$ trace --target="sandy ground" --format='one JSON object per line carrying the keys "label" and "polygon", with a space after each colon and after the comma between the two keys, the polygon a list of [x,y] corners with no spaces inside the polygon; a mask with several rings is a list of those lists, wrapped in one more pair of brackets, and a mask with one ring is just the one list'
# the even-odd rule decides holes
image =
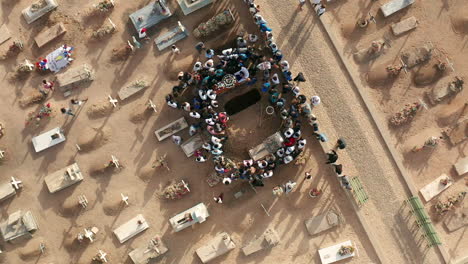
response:
{"label": "sandy ground", "polygon": [[[38,220],[39,228],[33,239],[2,244],[2,263],[89,263],[99,248],[109,253],[110,263],[131,263],[126,254],[134,248],[142,246],[155,234],[161,234],[170,251],[160,263],[201,263],[194,251],[219,232],[225,231],[231,234],[238,248],[212,263],[319,263],[317,249],[350,239],[359,247],[359,256],[346,263],[377,263],[376,256],[342,190],[323,165],[324,159],[318,144],[308,137],[308,160],[305,166],[290,165],[282,168],[253,199],[229,207],[213,203],[213,196],[226,191],[225,186],[208,187],[204,178],[213,170],[209,164],[197,164],[169,141],[158,142],[154,135],[154,130],[180,117],[182,113],[167,108],[164,103],[164,97],[175,83],[167,73],[173,70],[170,66],[193,62],[197,56],[193,47],[197,41],[191,36],[177,44],[183,53],[174,59],[168,51],[160,52],[150,43],[126,61],[117,63],[110,61],[111,51],[124,43],[133,32],[128,23],[128,14],[145,5],[146,1],[120,2],[110,16],[120,30],[110,38],[99,42],[88,41],[91,30],[104,22],[103,18],[83,19],[83,5],[72,0],[63,0],[55,13],[30,25],[26,24],[20,14],[21,10],[29,5],[29,1],[2,1],[0,19],[15,35],[26,43],[25,51],[16,58],[1,62],[0,119],[7,127],[5,136],[0,139],[0,148],[6,150],[8,159],[0,166],[1,181],[6,183],[11,175],[23,181],[25,188],[15,197],[2,203],[2,222],[11,213],[20,209],[31,210]],[[52,75],[41,76],[33,72],[27,80],[11,83],[7,77],[17,63],[27,58],[32,61],[47,54],[63,43],[76,47],[73,65],[88,63],[97,71],[96,78],[88,87],[74,90],[74,97],[89,98],[88,102],[76,111],[78,117],[73,119],[58,113],[38,129],[23,127],[28,112],[37,109],[37,104],[24,109],[19,106],[19,99],[38,88],[43,78],[51,79]],[[173,27],[179,19],[190,31],[199,23],[227,6],[232,8],[237,19],[244,18],[232,30],[207,43],[208,47],[217,46],[243,28],[254,30],[253,24],[248,18],[248,13],[242,1],[221,1],[192,15],[184,16],[174,0],[169,5],[176,10],[174,16],[160,24],[151,34],[153,38]],[[259,103],[232,118],[232,127],[252,139],[239,139],[245,150],[256,145],[264,137],[273,133],[278,120],[269,120],[262,123],[262,130],[258,126]],[[89,116],[88,111],[92,105],[104,102],[109,94],[115,97],[119,88],[143,75],[151,85],[145,91],[123,103],[110,114],[101,117]],[[84,173],[85,181],[54,194],[49,194],[43,177],[76,161]],[[207,222],[179,233],[172,233],[168,218],[200,202],[207,204],[211,213]],[[311,238],[306,232],[303,220],[332,208],[342,215],[344,223],[339,228]],[[281,245],[248,257],[243,256],[239,248],[264,231],[269,226],[275,227],[281,238]],[[111,231],[138,213],[143,213],[151,229],[121,245]],[[38,154],[34,153],[30,137],[57,126],[63,126],[67,138],[66,142]],[[52,21],[64,21],[68,31],[61,39],[38,49],[32,40],[36,33],[44,29]],[[156,195],[171,179],[187,179],[193,192],[179,201],[160,200]],[[71,241],[78,231],[96,225],[100,230],[95,243],[87,246],[76,246]],[[271,188],[292,178],[298,180],[299,188],[290,196],[275,200],[271,193]],[[91,174],[95,168],[109,161],[111,155],[117,156],[125,167],[122,171],[104,175]],[[149,98],[158,106],[159,112],[135,123],[134,115]],[[167,153],[171,172],[162,170],[152,171],[150,167],[156,157]],[[80,193],[86,195],[89,201],[87,210],[79,214],[70,209]],[[63,106],[68,106],[69,98],[65,99],[57,90],[48,101],[57,110]],[[120,198],[120,192],[130,196],[130,206],[120,211],[114,209]],[[319,198],[311,200],[306,192],[317,185],[325,192]],[[75,144],[86,144],[94,139],[97,144],[78,153]],[[47,247],[45,255],[37,255],[36,247],[43,240]],[[304,172],[311,169],[314,177],[310,182],[303,182]],[[270,218],[262,211],[261,204],[270,209]],[[243,155],[242,150],[234,146],[232,150]],[[292,60],[297,60],[296,52],[291,52]],[[188,138],[187,132],[181,132],[181,137]],[[3,51],[11,41],[0,46]],[[233,91],[231,97],[242,91]],[[290,37],[293,32],[281,35]]]}
{"label": "sandy ground", "polygon": [[[303,71],[313,82],[302,85],[312,94],[318,94],[323,99],[323,107],[317,111],[326,115],[328,120],[321,115],[320,123],[328,132],[337,134],[351,142],[346,152],[346,172],[351,175],[359,175],[372,200],[362,209],[371,219],[371,231],[378,237],[386,238],[379,241],[384,252],[385,258],[399,263],[436,263],[442,261],[433,250],[426,251],[419,243],[419,237],[414,237],[409,230],[411,225],[406,219],[402,210],[402,201],[410,195],[399,173],[383,144],[379,134],[369,119],[369,115],[359,96],[351,87],[320,24],[318,25],[312,9],[308,4],[304,12],[296,12],[297,1],[289,1],[279,4],[266,2],[261,3],[269,21],[273,22],[273,28],[280,32],[276,42],[288,54],[293,54],[289,61],[297,71]],[[416,142],[422,142],[435,131],[440,134],[440,123],[435,121],[442,117],[442,113],[452,113],[459,109],[466,100],[466,89],[452,100],[419,114],[427,118],[419,117],[401,134],[395,132],[395,143],[402,154],[405,166],[409,169],[418,189],[424,186],[444,172],[453,176],[451,164],[465,155],[466,144],[452,147],[444,143],[424,159],[417,156],[425,153],[407,154],[407,150],[412,148]],[[463,37],[456,34],[451,30],[449,13],[441,3],[419,3],[407,11],[405,16],[416,15],[420,21],[420,27],[415,31],[398,39],[392,38],[392,48],[377,62],[393,61],[397,53],[404,47],[411,47],[426,40],[431,40],[442,54],[450,54],[459,75],[463,75],[464,69],[463,56],[456,56],[457,52],[463,49],[466,43]],[[402,75],[391,87],[373,88],[370,100],[381,110],[379,122],[388,122],[388,116],[399,109],[406,103],[414,102],[416,96],[421,97],[424,89],[413,87],[410,76]],[[343,30],[349,22],[353,27],[358,17],[370,11],[375,14],[379,5],[369,3],[372,1],[339,1],[330,5],[326,17],[339,36],[343,36]],[[377,28],[371,31],[373,25],[363,34],[354,34],[352,39],[341,37],[343,50],[352,64],[352,51],[390,31],[388,25],[400,19],[402,15],[384,20],[379,13],[376,18],[378,22]],[[466,227],[448,234],[438,222],[437,228],[452,258],[458,258],[463,255],[466,237],[465,233]],[[441,196],[454,195],[465,188],[463,179],[454,176],[456,184]],[[358,68],[364,81],[370,64]],[[436,15],[447,23],[436,22],[428,19]],[[462,2],[450,4],[451,11],[461,6]],[[442,32],[431,39],[426,39],[430,32]],[[431,208],[432,202],[427,204],[427,209]]]}
{"label": "sandy ground", "polygon": [[[468,63],[466,62],[467,36],[466,22],[462,27],[461,20],[466,20],[468,4],[464,1],[418,1],[413,5],[387,18],[379,11],[380,6],[388,1],[371,2],[373,1],[338,1],[328,6],[327,21],[335,31],[334,33],[343,42],[339,44],[349,64],[355,66],[361,77],[362,85],[368,88],[372,102],[378,109],[379,122],[388,123],[388,118],[395,112],[399,111],[404,105],[421,99],[427,102],[425,95],[435,87],[445,85],[456,76],[467,78]],[[457,259],[465,255],[468,243],[467,226],[449,234],[442,223],[443,218],[438,218],[433,211],[433,206],[437,201],[466,190],[465,180],[456,174],[453,168],[453,163],[467,155],[467,140],[453,147],[447,139],[441,142],[437,148],[415,153],[410,151],[414,146],[421,145],[429,136],[442,136],[442,131],[454,125],[468,97],[467,88],[460,93],[437,105],[429,105],[429,109],[421,111],[411,123],[398,128],[389,127],[394,145],[400,153],[400,158],[411,175],[418,190],[444,173],[450,176],[456,182],[452,187],[425,205],[430,214],[451,258]],[[435,48],[433,59],[421,67],[416,67],[407,74],[403,72],[394,80],[378,85],[367,82],[368,72],[379,67],[399,63],[399,54],[412,48],[422,45],[426,42],[431,42]],[[390,40],[391,46],[384,54],[375,60],[365,64],[355,65],[352,55],[356,50],[367,47],[371,41],[381,38],[383,36]],[[450,68],[442,75],[431,80],[426,85],[416,85],[415,81],[421,73],[427,73],[438,60],[445,61],[447,57],[454,65],[454,73]],[[391,25],[414,15],[419,23],[417,29],[397,37],[393,35],[390,29]],[[370,23],[369,28],[350,30],[359,18],[365,17],[369,13],[375,16],[377,24]]]}

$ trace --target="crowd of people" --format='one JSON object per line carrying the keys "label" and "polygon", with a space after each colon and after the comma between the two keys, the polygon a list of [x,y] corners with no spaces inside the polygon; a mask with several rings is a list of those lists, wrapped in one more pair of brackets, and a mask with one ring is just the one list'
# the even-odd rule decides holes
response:
{"label": "crowd of people", "polygon": [[[290,69],[289,62],[283,58],[283,54],[276,43],[272,30],[260,13],[260,7],[252,0],[244,0],[249,6],[249,10],[261,34],[244,34],[238,36],[232,48],[216,51],[205,47],[204,43],[200,42],[195,47],[202,57],[206,58],[205,62],[197,61],[190,72],[180,72],[178,76],[180,83],[172,88],[172,93],[166,96],[166,102],[170,107],[186,111],[193,121],[189,129],[190,137],[206,129],[211,138],[199,149],[193,153],[197,162],[205,162],[211,154],[216,173],[223,178],[222,182],[227,185],[238,179],[249,180],[253,186],[264,186],[263,181],[273,176],[276,169],[279,165],[291,163],[301,154],[308,141],[303,137],[301,115],[312,126],[316,139],[324,142],[328,140],[324,133],[320,133],[317,119],[312,113],[313,108],[321,103],[320,97],[314,95],[308,103],[307,97],[301,93],[300,83],[307,81],[301,72],[294,79]],[[282,146],[274,152],[259,160],[248,159],[240,161],[234,161],[226,156],[224,152],[224,146],[228,136],[226,131],[229,119],[227,113],[218,111],[218,104],[217,97],[227,89],[231,88],[225,80],[230,78],[235,79],[233,87],[243,85],[251,86],[261,79],[261,90],[268,98],[269,103],[282,120],[280,131],[284,141]],[[188,87],[196,87],[196,96],[189,101],[183,101],[181,96]],[[334,164],[338,158],[337,152],[331,152],[329,156],[329,163]],[[293,181],[284,185],[285,193],[291,192],[295,185]],[[181,144],[183,139],[179,136],[173,136],[174,143]],[[173,45],[172,49],[175,56],[181,51]],[[254,46],[263,46],[268,49],[259,50]]]}

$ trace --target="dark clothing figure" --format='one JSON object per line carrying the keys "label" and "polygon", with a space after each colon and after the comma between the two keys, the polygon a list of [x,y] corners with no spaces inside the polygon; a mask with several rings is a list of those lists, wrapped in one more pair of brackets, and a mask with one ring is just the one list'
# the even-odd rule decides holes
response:
{"label": "dark clothing figure", "polygon": [[334,151],[333,149],[331,153],[327,153],[327,160],[326,164],[331,164],[336,162],[338,158],[338,156],[335,150]]}
{"label": "dark clothing figure", "polygon": [[346,141],[345,143],[344,139],[340,138],[337,140],[337,149],[345,149],[346,145]]}
{"label": "dark clothing figure", "polygon": [[335,170],[335,172],[339,175],[341,175],[342,171],[342,164],[334,164]]}
{"label": "dark clothing figure", "polygon": [[298,74],[293,80],[297,82],[305,82],[306,80],[304,77],[302,72],[299,72]]}
{"label": "dark clothing figure", "polygon": [[350,190],[352,190],[352,188],[350,184],[349,180],[347,176],[342,176],[340,177],[342,185],[347,189]]}
{"label": "dark clothing figure", "polygon": [[263,187],[264,185],[264,184],[261,180],[257,179],[255,179],[252,181],[252,185],[256,187]]}

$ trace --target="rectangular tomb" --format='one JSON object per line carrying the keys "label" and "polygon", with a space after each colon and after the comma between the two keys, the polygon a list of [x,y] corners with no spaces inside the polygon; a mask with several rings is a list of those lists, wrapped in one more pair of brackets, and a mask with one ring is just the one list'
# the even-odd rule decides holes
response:
{"label": "rectangular tomb", "polygon": [[143,27],[148,29],[153,26],[157,24],[163,20],[169,18],[172,14],[164,0],[161,0],[162,5],[166,11],[164,12],[160,5],[154,1],[149,4],[141,9],[140,9],[133,13],[129,17],[138,33]]}
{"label": "rectangular tomb", "polygon": [[156,39],[155,38],[155,43],[160,51],[168,47],[169,47],[178,41],[183,39],[187,37],[189,34],[185,27],[182,25],[180,21],[178,21],[178,26],[166,33]]}
{"label": "rectangular tomb", "polygon": [[236,247],[235,243],[234,243],[229,235],[225,232],[224,232],[217,235],[211,240],[207,242],[207,244],[197,249],[196,252],[199,257],[203,263],[207,263],[213,259],[227,253]]}
{"label": "rectangular tomb", "polygon": [[126,85],[119,90],[118,95],[120,99],[122,101],[128,98],[137,93],[142,91],[148,87],[148,85],[145,80],[139,79],[141,80],[137,80],[127,85]]}
{"label": "rectangular tomb", "polygon": [[135,249],[128,254],[130,258],[134,264],[147,264],[163,255],[168,252],[168,249],[162,240],[159,236],[155,236],[145,245]]}
{"label": "rectangular tomb", "polygon": [[415,2],[415,0],[393,0],[381,6],[381,8],[380,8],[385,18],[407,7]]}
{"label": "rectangular tomb", "polygon": [[22,13],[27,23],[30,24],[54,9],[58,6],[58,5],[55,0],[38,0],[38,1],[34,3],[28,7],[23,10]]}
{"label": "rectangular tomb", "polygon": [[35,218],[29,210],[24,213],[20,210],[9,215],[7,220],[1,223],[0,224],[0,231],[4,241],[10,241],[23,236],[28,235],[31,237],[34,232],[38,229],[38,226]]}
{"label": "rectangular tomb", "polygon": [[77,163],[73,163],[72,165],[68,166],[57,171],[45,177],[45,182],[47,186],[50,193],[54,193],[61,190],[66,188],[83,180],[83,176],[81,171]]}
{"label": "rectangular tomb", "polygon": [[450,181],[445,185],[441,184],[440,181],[444,179],[448,179],[448,177],[446,174],[442,174],[442,175],[421,189],[420,192],[426,202],[428,202],[433,198],[439,194],[446,189],[450,187],[453,183]]}
{"label": "rectangular tomb", "polygon": [[66,33],[66,29],[62,22],[57,24],[40,33],[35,37],[35,41],[38,47],[40,48],[52,41],[63,34]]}
{"label": "rectangular tomb", "polygon": [[249,155],[252,159],[256,161],[262,159],[268,155],[274,153],[281,147],[284,140],[280,133],[276,131],[276,133],[269,137],[265,139],[262,143],[255,147],[249,150]]}
{"label": "rectangular tomb", "polygon": [[53,129],[43,133],[37,136],[32,138],[32,142],[34,146],[36,152],[39,152],[58,144],[64,142],[66,139],[64,134],[60,127],[57,127]]}
{"label": "rectangular tomb", "polygon": [[15,195],[16,194],[16,190],[15,189],[10,182],[8,182],[6,183],[0,184],[0,202],[1,202]]}
{"label": "rectangular tomb", "polygon": [[201,148],[204,142],[203,143],[203,138],[198,134],[197,134],[181,144],[181,147],[187,157],[191,157],[194,153],[196,150]]}
{"label": "rectangular tomb", "polygon": [[261,236],[253,240],[247,245],[242,248],[243,253],[247,256],[263,249],[265,249],[273,247],[279,244],[280,243],[280,239],[276,231],[272,228],[268,228]]}
{"label": "rectangular tomb", "polygon": [[92,67],[86,64],[84,64],[79,66],[75,66],[62,73],[58,74],[56,76],[60,91],[65,93],[71,90],[80,84],[85,82],[89,82],[94,80],[94,71]]}
{"label": "rectangular tomb", "polygon": [[205,203],[199,203],[193,207],[186,210],[169,219],[169,221],[175,232],[178,232],[184,229],[197,223],[201,223],[205,221],[209,215],[207,208],[204,204]]}
{"label": "rectangular tomb", "polygon": [[341,247],[344,246],[350,246],[355,247],[352,242],[349,240],[344,242],[325,248],[318,250],[321,261],[322,264],[334,263],[335,262],[355,256],[357,248],[355,248],[355,251],[351,254],[345,255],[341,255],[338,253]]}
{"label": "rectangular tomb", "polygon": [[398,36],[407,32],[411,30],[416,28],[418,26],[418,22],[416,18],[413,16],[399,22],[392,25],[391,28],[395,36]]}
{"label": "rectangular tomb", "polygon": [[184,117],[182,117],[161,128],[155,131],[155,134],[159,141],[161,141],[188,127],[188,124]]}
{"label": "rectangular tomb", "polygon": [[149,226],[142,214],[138,214],[138,215],[127,222],[123,224],[113,231],[120,243],[123,243],[140,233],[149,228]]}
{"label": "rectangular tomb", "polygon": [[466,158],[460,159],[456,164],[455,162],[454,167],[459,176],[461,176],[467,173],[468,173],[468,157],[464,157]]}
{"label": "rectangular tomb", "polygon": [[323,232],[331,229],[339,225],[340,223],[340,219],[337,213],[336,213],[332,210],[331,210],[326,213],[321,214],[313,217],[306,220],[305,221],[306,228],[309,234],[313,236]]}
{"label": "rectangular tomb", "polygon": [[2,44],[11,38],[11,34],[9,30],[6,25],[7,24],[3,24],[0,28],[0,45]]}
{"label": "rectangular tomb", "polygon": [[214,2],[212,1],[214,0],[177,0],[184,14],[185,15],[189,15],[189,14],[198,10]]}

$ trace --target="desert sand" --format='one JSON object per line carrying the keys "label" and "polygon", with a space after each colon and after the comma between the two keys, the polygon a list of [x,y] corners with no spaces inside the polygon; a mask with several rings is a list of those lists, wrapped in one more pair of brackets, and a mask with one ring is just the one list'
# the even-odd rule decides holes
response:
{"label": "desert sand", "polygon": [[[229,207],[213,203],[213,197],[226,190],[225,186],[209,187],[204,179],[214,170],[209,163],[199,164],[190,159],[168,139],[159,143],[154,135],[155,130],[180,117],[183,113],[169,109],[165,104],[164,97],[176,83],[174,74],[188,68],[199,56],[193,47],[198,41],[192,35],[177,44],[182,52],[174,58],[167,49],[161,52],[150,42],[125,61],[111,61],[112,49],[121,47],[135,32],[129,23],[128,15],[147,4],[149,1],[119,2],[109,16],[117,26],[117,32],[108,38],[100,41],[90,40],[91,32],[105,22],[105,16],[86,16],[91,3],[84,4],[69,0],[63,0],[51,14],[28,25],[21,16],[21,10],[30,5],[31,1],[2,1],[1,18],[16,38],[23,39],[25,50],[17,56],[1,62],[0,120],[6,126],[5,134],[0,140],[0,149],[6,150],[6,158],[0,166],[2,182],[7,182],[12,176],[23,181],[24,187],[16,196],[2,203],[2,221],[17,210],[31,210],[37,219],[39,229],[32,239],[21,239],[12,243],[1,243],[2,263],[89,263],[100,248],[109,254],[110,263],[132,263],[127,254],[133,249],[144,245],[156,234],[160,234],[170,251],[161,259],[161,263],[201,263],[194,251],[221,231],[229,232],[238,247],[228,254],[216,259],[211,263],[320,263],[317,249],[351,239],[359,249],[359,257],[347,261],[351,263],[377,263],[377,258],[350,204],[331,172],[323,166],[325,158],[318,142],[307,135],[306,164],[283,166],[253,198]],[[74,89],[71,97],[65,98],[57,89],[46,101],[53,111],[52,117],[39,124],[24,126],[28,113],[40,109],[38,104],[26,105],[21,100],[35,92],[40,87],[42,79],[53,79],[53,73],[44,75],[33,72],[23,80],[10,80],[15,66],[26,58],[33,62],[63,44],[75,47],[73,65],[90,64],[96,72],[94,81],[85,86]],[[149,35],[153,39],[174,26],[179,19],[190,31],[197,25],[227,7],[231,8],[236,18],[235,25],[215,38],[205,42],[208,47],[216,48],[224,45],[240,31],[258,32],[250,17],[246,5],[241,1],[220,1],[185,17],[175,1],[170,1],[169,5],[175,15],[151,30]],[[234,138],[229,147],[233,154],[247,158],[247,149],[254,146],[276,130],[280,121],[275,118],[263,121],[259,128],[259,109],[267,106],[264,99],[262,105],[257,104],[231,118],[231,127]],[[43,181],[45,176],[74,162],[78,163],[84,176],[83,182],[51,195]],[[204,202],[209,208],[210,216],[206,222],[178,233],[172,232],[168,218],[200,202]],[[303,221],[332,208],[342,216],[343,222],[338,228],[314,237],[308,236]],[[254,237],[260,235],[268,227],[274,227],[280,235],[281,243],[276,247],[245,258],[240,249]],[[151,227],[147,230],[123,244],[119,243],[112,230],[139,213],[143,214]],[[67,138],[66,142],[36,154],[31,143],[31,137],[58,126],[63,128]],[[144,75],[151,85],[145,91],[111,108],[107,100],[108,94],[115,98],[120,87]],[[183,179],[189,182],[191,193],[179,200],[171,201],[161,200],[158,194],[172,179]],[[67,30],[66,34],[38,50],[33,40],[37,33],[58,22],[63,22]],[[295,192],[286,197],[275,199],[271,192],[273,187],[291,179],[297,180],[299,186]],[[77,244],[74,237],[85,228],[94,226],[100,229],[93,244]],[[74,108],[76,118],[60,114],[60,107],[69,107],[69,98],[90,99],[79,108]],[[158,113],[134,117],[149,98],[157,105]],[[123,170],[99,171],[111,158],[114,154],[123,166]],[[166,153],[170,171],[150,168],[154,161]],[[320,187],[324,192],[319,198],[311,199],[307,192],[313,187]],[[84,211],[78,207],[78,197],[85,194],[90,204]],[[119,206],[120,192],[129,197],[129,207]],[[313,180],[304,181],[304,172],[312,168]],[[38,253],[37,247],[42,242],[47,246],[44,254]],[[226,96],[225,100],[242,93],[242,88]],[[2,52],[12,43],[12,39],[0,46]],[[261,203],[269,210],[270,217],[262,210]],[[188,132],[178,133],[184,138],[188,138]],[[79,152],[76,144],[83,147]]]}
{"label": "desert sand", "polygon": [[[182,53],[174,57],[168,49],[161,52],[151,42],[124,61],[111,61],[112,49],[121,47],[135,32],[128,19],[129,14],[146,5],[148,1],[119,2],[109,16],[117,26],[117,32],[107,39],[90,41],[91,32],[105,22],[104,16],[86,16],[88,6],[69,0],[60,1],[57,10],[28,26],[21,16],[21,10],[30,5],[29,1],[4,0],[1,5],[1,18],[13,34],[13,38],[0,46],[1,53],[18,37],[24,41],[26,49],[16,57],[0,62],[1,85],[0,96],[0,122],[6,125],[5,135],[0,138],[0,150],[6,150],[6,159],[0,164],[0,181],[7,182],[12,176],[23,181],[24,187],[16,196],[2,203],[1,222],[18,209],[31,210],[38,220],[39,228],[32,239],[0,244],[3,252],[0,256],[2,263],[89,263],[99,248],[109,253],[110,263],[131,263],[127,253],[143,245],[157,233],[170,249],[160,263],[201,263],[194,251],[222,231],[229,232],[238,248],[210,263],[321,263],[316,250],[351,239],[359,248],[359,255],[343,263],[379,263],[375,248],[380,246],[383,263],[444,263],[443,259],[434,248],[427,249],[410,230],[411,222],[402,211],[402,204],[411,194],[374,122],[381,124],[389,134],[397,154],[418,190],[444,173],[454,179],[454,185],[425,205],[451,260],[464,257],[468,243],[465,227],[449,233],[442,223],[450,214],[438,218],[433,209],[435,203],[466,189],[465,180],[455,174],[452,164],[467,154],[466,141],[454,146],[445,138],[436,148],[414,153],[411,149],[422,144],[428,137],[443,135],[442,131],[454,125],[468,96],[465,89],[457,95],[419,112],[409,124],[396,128],[387,125],[389,117],[407,104],[425,98],[425,93],[437,85],[448,83],[456,75],[466,78],[467,64],[465,60],[467,21],[465,1],[421,1],[385,19],[378,9],[385,1],[358,0],[352,1],[337,0],[330,3],[321,19],[332,31],[338,50],[335,50],[309,2],[300,13],[294,0],[278,2],[258,0],[262,15],[273,29],[278,45],[291,65],[293,73],[304,72],[307,82],[300,85],[306,96],[319,95],[323,102],[315,111],[321,128],[332,141],[344,137],[349,145],[339,156],[348,176],[359,176],[371,200],[358,210],[367,220],[366,230],[378,239],[378,245],[372,245],[348,198],[325,163],[322,145],[307,134],[306,164],[282,166],[256,195],[231,206],[213,203],[213,197],[227,191],[228,186],[209,187],[205,180],[213,169],[209,162],[200,164],[189,158],[168,139],[158,143],[153,131],[186,114],[166,107],[164,97],[176,83],[176,72],[189,69],[199,56],[193,47],[198,41],[192,35],[176,44]],[[88,63],[97,71],[93,83],[73,90],[72,97],[64,98],[59,90],[47,99],[53,110],[52,118],[36,126],[24,126],[28,113],[38,109],[40,105],[24,103],[28,96],[35,96],[42,79],[53,79],[53,74],[42,75],[33,72],[23,80],[10,81],[15,65],[27,58],[32,62],[63,44],[75,47],[73,65]],[[219,1],[187,16],[183,15],[176,1],[168,1],[175,15],[149,31],[151,40],[173,27],[179,19],[191,32],[200,23],[227,7],[232,8],[236,24],[215,38],[205,42],[208,47],[221,48],[240,31],[258,32],[243,1]],[[267,104],[266,98],[231,118],[227,152],[238,158],[247,158],[247,150],[275,132],[281,120],[275,117],[264,121],[259,113]],[[436,49],[434,58],[426,64],[391,78],[386,78],[385,66],[399,64],[399,53],[429,41]],[[51,195],[44,183],[45,176],[74,162],[79,163],[85,181]],[[178,233],[172,231],[167,219],[200,202],[207,204],[210,216],[206,222]],[[332,208],[342,216],[344,223],[337,228],[314,237],[308,236],[303,220]],[[275,227],[281,239],[280,245],[245,258],[240,248],[268,227]],[[145,232],[120,245],[112,230],[139,213],[144,215],[150,226]],[[34,153],[31,137],[58,126],[64,127],[66,142],[40,153]],[[384,35],[392,46],[376,59],[364,64],[355,64],[353,53]],[[149,88],[112,108],[106,96],[116,97],[118,89],[142,76],[150,82]],[[191,192],[180,200],[168,201],[160,198],[160,191],[173,179],[184,179],[189,183]],[[63,22],[68,30],[66,34],[40,49],[34,45],[35,34],[58,22]],[[389,25],[414,15],[420,23],[416,29],[398,37],[392,35]],[[85,227],[99,227],[96,241],[88,245],[77,244],[73,237]],[[273,186],[295,179],[299,186],[291,195],[275,198],[271,192]],[[69,98],[90,98],[77,112],[77,118],[62,115],[58,110],[69,105]],[[354,87],[337,53],[343,54],[347,65],[368,93],[362,97]],[[355,22],[370,13],[376,16],[377,25],[371,22],[366,29],[356,29]],[[432,66],[440,59],[453,63],[455,73],[448,67],[440,77]],[[112,156],[118,157],[124,169],[100,171]],[[151,168],[158,157],[166,154],[170,170]],[[76,206],[80,194],[87,195],[90,204],[85,211]],[[145,112],[144,107],[149,98],[157,105],[158,113]],[[248,90],[240,88],[222,97],[220,104]],[[308,191],[315,186],[325,191],[319,198],[309,198]],[[120,192],[129,196],[129,207],[120,206]],[[374,105],[373,119],[363,101]],[[313,180],[304,180],[304,171],[312,171]],[[42,241],[46,246],[45,254],[39,254],[38,246]],[[177,134],[187,139],[189,134],[184,131]],[[261,206],[268,208],[270,216],[266,215]],[[78,152],[76,144],[83,147]]]}

